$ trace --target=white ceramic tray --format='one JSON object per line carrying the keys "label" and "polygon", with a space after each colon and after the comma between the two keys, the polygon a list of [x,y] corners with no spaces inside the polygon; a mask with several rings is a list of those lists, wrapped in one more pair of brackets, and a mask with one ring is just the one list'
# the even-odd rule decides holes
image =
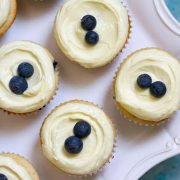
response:
{"label": "white ceramic tray", "polygon": [[36,2],[32,0],[18,0],[18,15],[14,24],[7,34],[0,39],[0,45],[13,40],[29,40],[37,42],[48,48],[53,54],[60,66],[61,76],[61,81],[59,90],[56,97],[51,103],[38,113],[25,117],[10,115],[0,111],[0,152],[14,152],[22,155],[29,159],[37,170],[42,180],[73,180],[77,178],[67,176],[58,170],[50,163],[46,160],[42,153],[39,140],[39,130],[44,118],[58,104],[71,99],[82,99],[90,101],[100,106],[110,115],[117,127],[118,131],[118,137],[115,157],[110,164],[105,167],[102,172],[95,176],[86,179],[91,180],[136,180],[150,168],[154,165],[163,160],[180,152],[180,138],[180,133],[179,129],[180,125],[180,113],[177,113],[175,117],[167,123],[158,127],[141,127],[132,123],[128,122],[121,117],[113,99],[112,81],[115,71],[122,59],[135,50],[144,47],[150,47],[155,46],[163,48],[171,52],[176,56],[180,56],[180,37],[174,34],[163,24],[158,16],[154,7],[153,0],[125,0],[133,20],[133,28],[132,37],[127,47],[112,64],[102,68],[93,70],[87,70],[74,63],[67,60],[63,54],[59,50],[54,39],[52,30],[53,26],[54,18],[62,0],[47,0]]}

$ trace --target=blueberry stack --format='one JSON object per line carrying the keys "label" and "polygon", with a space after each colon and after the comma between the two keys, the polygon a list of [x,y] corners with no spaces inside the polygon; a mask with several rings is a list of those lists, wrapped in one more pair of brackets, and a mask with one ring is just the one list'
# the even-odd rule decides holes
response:
{"label": "blueberry stack", "polygon": [[72,154],[76,154],[80,153],[83,148],[83,143],[82,138],[88,137],[91,132],[91,126],[86,121],[82,120],[78,122],[77,122],[74,127],[73,130],[74,136],[71,136],[65,140],[64,146],[67,152]]}
{"label": "blueberry stack", "polygon": [[81,20],[81,25],[84,30],[88,31],[85,36],[85,39],[88,44],[93,45],[97,44],[98,40],[99,42],[99,37],[98,33],[97,33],[94,31],[93,30],[96,26],[97,22],[95,17],[91,15],[85,15]]}
{"label": "blueberry stack", "polygon": [[153,83],[152,84],[152,80],[151,77],[147,74],[140,74],[142,75],[138,76],[137,81],[138,86],[143,89],[151,88],[150,89],[150,93],[155,97],[159,98],[165,95],[167,90],[166,87],[166,86],[163,82],[159,81],[157,81]]}
{"label": "blueberry stack", "polygon": [[18,74],[17,76],[12,77],[9,83],[9,87],[11,91],[15,94],[20,95],[24,93],[24,91],[26,91],[28,87],[28,84],[26,78],[28,78],[32,76],[34,72],[34,69],[32,65],[26,62],[24,62],[19,65],[17,70]]}
{"label": "blueberry stack", "polygon": [[8,180],[8,179],[4,174],[0,174],[0,180]]}

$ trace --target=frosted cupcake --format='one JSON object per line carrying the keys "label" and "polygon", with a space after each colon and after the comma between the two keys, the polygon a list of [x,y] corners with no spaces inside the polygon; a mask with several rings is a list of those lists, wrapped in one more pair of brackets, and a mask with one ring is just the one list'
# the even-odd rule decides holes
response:
{"label": "frosted cupcake", "polygon": [[69,59],[78,63],[82,66],[88,68],[94,68],[98,67],[103,66],[111,62],[115,57],[122,49],[124,47],[129,35],[130,27],[129,19],[127,11],[121,3],[117,1],[113,0],[70,0],[66,1],[59,11],[56,17],[54,29],[55,37],[60,48]]}
{"label": "frosted cupcake", "polygon": [[58,81],[59,79],[57,67],[53,57],[48,50],[44,48],[37,44],[31,42],[25,41],[16,41],[5,45],[0,48],[0,107],[4,110],[9,112],[14,113],[24,114],[36,111],[44,106],[52,99],[55,94],[58,87]]}
{"label": "frosted cupcake", "polygon": [[94,105],[88,102],[76,100],[67,102],[56,107],[47,117],[42,126],[40,135],[43,152],[47,159],[53,163],[56,167],[65,172],[70,174],[77,175],[84,175],[96,173],[112,156],[113,148],[115,141],[115,129],[110,119],[101,109]]}
{"label": "frosted cupcake", "polygon": [[16,12],[17,8],[16,0],[0,0],[0,36],[1,36],[9,29],[13,22],[16,16]]}
{"label": "frosted cupcake", "polygon": [[18,179],[25,180],[39,180],[38,174],[37,173],[33,167],[27,160],[20,156],[15,154],[5,153],[1,154],[0,155],[0,179],[3,180],[20,180]]}
{"label": "frosted cupcake", "polygon": [[177,59],[167,52],[163,50],[156,48],[146,48],[135,52],[128,56],[122,63],[119,68],[115,78],[114,88],[115,92],[115,98],[118,104],[118,106],[126,117],[131,120],[133,120],[141,124],[156,124],[163,121],[167,119],[179,109],[180,105],[180,64]]}

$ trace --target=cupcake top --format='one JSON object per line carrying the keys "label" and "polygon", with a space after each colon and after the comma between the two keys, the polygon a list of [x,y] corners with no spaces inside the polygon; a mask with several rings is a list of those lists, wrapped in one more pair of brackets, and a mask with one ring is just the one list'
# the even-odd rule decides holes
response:
{"label": "cupcake top", "polygon": [[23,158],[19,156],[12,154],[0,154],[0,179],[7,180],[17,180],[21,179],[32,180],[39,180],[37,173],[35,171],[29,162],[28,162]]}
{"label": "cupcake top", "polygon": [[56,18],[55,25],[55,36],[58,43],[61,49],[65,54],[70,59],[77,62],[81,65],[87,68],[92,68],[102,66],[110,62],[120,51],[124,46],[127,40],[129,32],[129,21],[127,11],[120,2],[113,0],[68,0],[62,7],[59,11]]}
{"label": "cupcake top", "polygon": [[5,31],[8,29],[15,17],[16,11],[16,0],[1,0],[0,3],[0,34],[1,36],[4,32]]}
{"label": "cupcake top", "polygon": [[163,50],[155,48],[147,48],[135,52],[127,57],[127,59],[121,64],[116,76],[115,85],[115,95],[116,99],[120,106],[134,116],[142,120],[157,121],[163,120],[171,116],[174,112],[178,110],[180,106],[180,65],[177,59],[167,52]]}
{"label": "cupcake top", "polygon": [[47,104],[54,94],[57,88],[58,72],[54,69],[53,64],[54,59],[50,53],[44,48],[37,44],[31,42],[25,41],[16,41],[5,45],[0,48],[0,107],[5,110],[10,112],[19,113],[26,113],[34,111],[42,107]]}
{"label": "cupcake top", "polygon": [[[74,100],[63,104],[57,107],[49,114],[44,123],[41,129],[41,140],[43,151],[46,157],[54,164],[59,168],[67,173],[79,175],[83,175],[95,172],[105,164],[111,156],[113,148],[115,137],[115,130],[109,117],[100,109],[96,106],[90,103],[83,101]],[[76,147],[72,147],[74,142]]]}

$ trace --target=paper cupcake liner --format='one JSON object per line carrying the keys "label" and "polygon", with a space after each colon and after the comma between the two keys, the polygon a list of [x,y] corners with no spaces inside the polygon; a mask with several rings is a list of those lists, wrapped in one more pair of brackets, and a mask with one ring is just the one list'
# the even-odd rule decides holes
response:
{"label": "paper cupcake liner", "polygon": [[56,79],[56,88],[53,95],[52,96],[48,102],[49,103],[47,103],[40,108],[31,112],[23,113],[17,113],[6,110],[2,108],[0,108],[0,109],[9,115],[13,115],[26,116],[36,113],[40,111],[49,104],[50,104],[51,101],[54,100],[55,96],[56,97],[58,89],[59,89],[60,80],[60,76],[59,69],[57,66],[55,70],[56,72],[55,71],[56,75],[55,73]]}
{"label": "paper cupcake liner", "polygon": [[127,47],[132,36],[133,24],[133,22],[132,17],[127,5],[126,5],[124,1],[121,1],[121,3],[127,11],[128,16],[129,20],[129,31],[128,36],[124,45],[124,46],[119,53],[123,52],[126,48]]}
{"label": "paper cupcake liner", "polygon": [[[153,47],[148,47],[146,48],[142,48],[137,50],[130,54],[124,59],[122,61],[118,67],[113,78],[113,90],[114,94],[113,98],[116,102],[117,109],[119,110],[122,117],[130,122],[132,122],[140,126],[158,126],[163,124],[170,120],[171,118],[176,112],[175,112],[167,118],[159,121],[149,121],[140,119],[134,116],[121,107],[120,103],[117,102],[115,98],[115,83],[117,75],[121,68],[124,62],[130,58],[128,57],[130,57],[135,53],[139,52],[139,51],[152,48]],[[159,48],[155,48],[157,49],[164,50],[160,48]]]}
{"label": "paper cupcake liner", "polygon": [[119,106],[121,106],[117,103],[119,102],[116,102],[117,106],[117,108],[120,112],[120,113],[123,118],[124,119],[130,121],[128,122],[132,122],[137,125],[142,126],[147,126],[145,127],[149,126],[153,126],[151,127],[156,126],[158,126],[164,124],[171,119],[169,118],[159,121],[155,122],[157,121],[148,121],[139,119],[135,117],[136,118],[131,118],[123,111],[122,110]]}
{"label": "paper cupcake liner", "polygon": [[3,156],[9,157],[16,161],[17,163],[18,161],[20,165],[21,165],[26,169],[27,169],[33,179],[34,180],[40,180],[39,176],[37,172],[33,166],[31,162],[21,155],[13,153],[7,152],[1,152],[0,155],[5,155]]}
{"label": "paper cupcake liner", "polygon": [[72,174],[62,170],[62,169],[59,168],[54,164],[50,161],[49,160],[48,158],[48,160],[51,164],[60,171],[61,171],[67,175],[71,177],[75,177],[84,178],[88,177],[93,176],[100,172],[104,169],[106,165],[111,163],[111,162],[114,157],[115,151],[116,151],[117,139],[117,131],[116,127],[112,121],[112,120],[104,111],[101,107],[99,107],[99,105],[93,103],[88,101],[75,99],[73,100],[72,100],[62,103],[54,108],[47,116],[43,122],[41,127],[40,130],[40,143],[42,148],[42,143],[43,145],[41,138],[41,134],[42,128],[48,116],[58,107],[68,103],[76,101],[79,102],[83,102],[90,103],[95,106],[99,108],[103,111],[108,118],[107,118],[111,124],[112,128],[113,126],[114,136],[114,141],[112,151],[108,158],[107,157],[107,161],[98,169],[94,171],[90,172],[86,174],[80,175],[76,174]]}
{"label": "paper cupcake liner", "polygon": [[12,4],[12,6],[9,13],[8,18],[4,25],[0,28],[0,37],[4,35],[6,33],[13,23],[16,17],[17,11],[17,1],[15,0],[10,0]]}

